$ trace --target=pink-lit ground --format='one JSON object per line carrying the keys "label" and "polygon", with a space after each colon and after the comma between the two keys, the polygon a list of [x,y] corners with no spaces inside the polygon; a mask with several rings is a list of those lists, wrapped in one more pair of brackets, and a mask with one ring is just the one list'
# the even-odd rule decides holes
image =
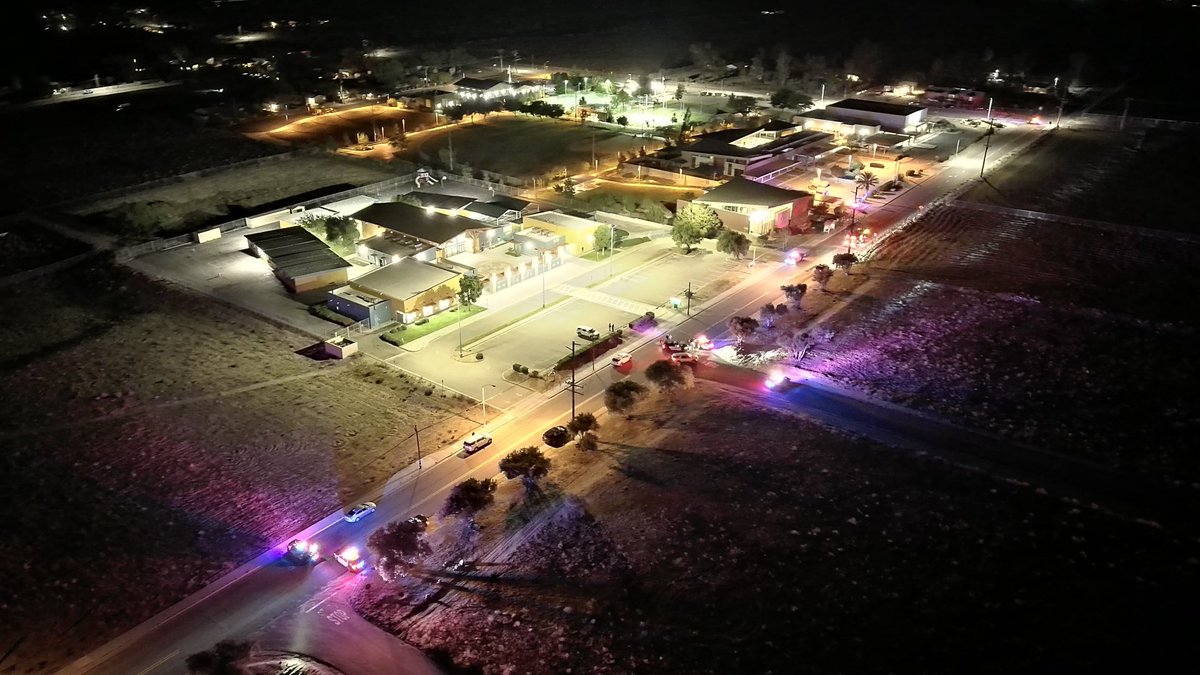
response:
{"label": "pink-lit ground", "polygon": [[0,605],[6,634],[23,640],[4,666],[51,669],[124,631],[232,568],[373,489],[414,458],[415,448],[402,441],[416,425],[438,424],[421,435],[424,442],[438,444],[464,432],[470,423],[455,416],[466,404],[434,394],[383,369],[312,360],[293,353],[313,342],[204,300],[150,283],[123,270],[96,264],[38,280],[0,301],[8,316],[24,315],[32,305],[43,309],[25,331],[5,333],[4,405],[0,411],[0,490],[11,496],[0,513],[6,524],[0,539]]}

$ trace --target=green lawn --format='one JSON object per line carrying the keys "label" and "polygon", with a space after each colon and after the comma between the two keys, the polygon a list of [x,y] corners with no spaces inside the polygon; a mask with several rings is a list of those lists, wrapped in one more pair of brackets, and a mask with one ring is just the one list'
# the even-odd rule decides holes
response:
{"label": "green lawn", "polygon": [[[397,346],[414,341],[441,329],[452,325],[458,321],[460,313],[456,310],[450,310],[433,315],[425,324],[411,324],[404,327],[391,330],[379,336],[385,341]],[[461,318],[465,319],[477,315],[486,308],[476,305],[472,305],[467,314]]]}
{"label": "green lawn", "polygon": [[450,133],[442,132],[425,138],[404,155],[405,159],[416,159],[418,150],[432,157],[448,156],[448,146],[452,134],[455,163],[517,177],[540,176],[562,166],[572,173],[585,170],[591,160],[594,135],[596,156],[600,161],[621,151],[628,152],[641,146],[646,141],[612,131],[587,127],[567,121],[519,116],[494,116],[475,124],[463,123]]}
{"label": "green lawn", "polygon": [[[616,253],[650,241],[649,237],[624,238],[616,247]],[[594,250],[579,257],[582,259],[597,262],[603,262],[609,259],[608,251],[600,252]]]}

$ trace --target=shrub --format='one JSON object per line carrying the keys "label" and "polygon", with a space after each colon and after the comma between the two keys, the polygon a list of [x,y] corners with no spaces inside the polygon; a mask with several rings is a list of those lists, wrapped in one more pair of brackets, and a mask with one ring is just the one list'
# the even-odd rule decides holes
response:
{"label": "shrub", "polygon": [[530,370],[532,371],[527,371],[527,374],[534,378],[540,378],[540,374],[539,371],[535,370]]}
{"label": "shrub", "polygon": [[485,355],[481,352],[477,353],[476,352],[475,359],[478,361],[483,360]]}
{"label": "shrub", "polygon": [[312,315],[343,326],[348,326],[356,322],[352,319],[344,316],[333,311],[323,304],[319,303],[308,307],[308,312]]}
{"label": "shrub", "polygon": [[521,373],[522,371],[523,366],[522,365],[518,363],[514,363],[512,367],[513,371],[517,373]]}
{"label": "shrub", "polygon": [[433,394],[433,390],[428,388],[423,391],[425,396],[430,396]]}
{"label": "shrub", "polygon": [[528,375],[530,374],[530,370],[527,366],[522,366],[520,372],[523,374]]}

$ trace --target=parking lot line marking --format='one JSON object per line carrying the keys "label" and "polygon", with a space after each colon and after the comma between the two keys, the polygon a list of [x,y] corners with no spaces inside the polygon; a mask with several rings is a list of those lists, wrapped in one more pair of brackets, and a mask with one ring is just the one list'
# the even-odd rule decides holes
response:
{"label": "parking lot line marking", "polygon": [[305,613],[309,613],[316,609],[333,597],[334,596],[329,596],[311,607],[305,610]]}

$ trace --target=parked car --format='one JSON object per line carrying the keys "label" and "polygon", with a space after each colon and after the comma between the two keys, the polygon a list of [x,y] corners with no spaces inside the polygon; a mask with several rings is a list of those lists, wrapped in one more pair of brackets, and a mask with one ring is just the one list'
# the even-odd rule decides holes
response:
{"label": "parked car", "polygon": [[474,432],[465,439],[463,443],[463,452],[468,455],[478,451],[486,447],[491,444],[493,440],[490,435],[483,432]]}
{"label": "parked car", "polygon": [[350,571],[357,573],[362,571],[365,566],[365,558],[356,546],[349,546],[339,550],[335,554],[335,559]]}
{"label": "parked car", "polygon": [[612,357],[611,361],[613,368],[619,368],[632,361],[632,355],[625,352],[620,352]]}
{"label": "parked car", "polygon": [[600,333],[593,328],[586,326],[580,326],[576,328],[576,335],[582,339],[592,341],[600,340]]}
{"label": "parked car", "polygon": [[376,511],[377,505],[373,502],[364,502],[346,511],[343,519],[347,522],[357,522]]}
{"label": "parked car", "polygon": [[688,352],[678,352],[672,354],[670,358],[671,362],[677,365],[693,365],[699,361],[695,355]]}
{"label": "parked car", "polygon": [[628,327],[632,330],[644,330],[652,327],[657,324],[656,318],[654,312],[648,311],[642,316],[635,319],[628,324]]}
{"label": "parked car", "polygon": [[662,349],[667,352],[682,352],[686,350],[686,344],[676,341],[669,336],[664,336],[659,343]]}
{"label": "parked car", "polygon": [[544,432],[542,439],[546,444],[554,448],[559,448],[566,444],[570,439],[570,433],[566,426],[559,425],[551,428]]}

